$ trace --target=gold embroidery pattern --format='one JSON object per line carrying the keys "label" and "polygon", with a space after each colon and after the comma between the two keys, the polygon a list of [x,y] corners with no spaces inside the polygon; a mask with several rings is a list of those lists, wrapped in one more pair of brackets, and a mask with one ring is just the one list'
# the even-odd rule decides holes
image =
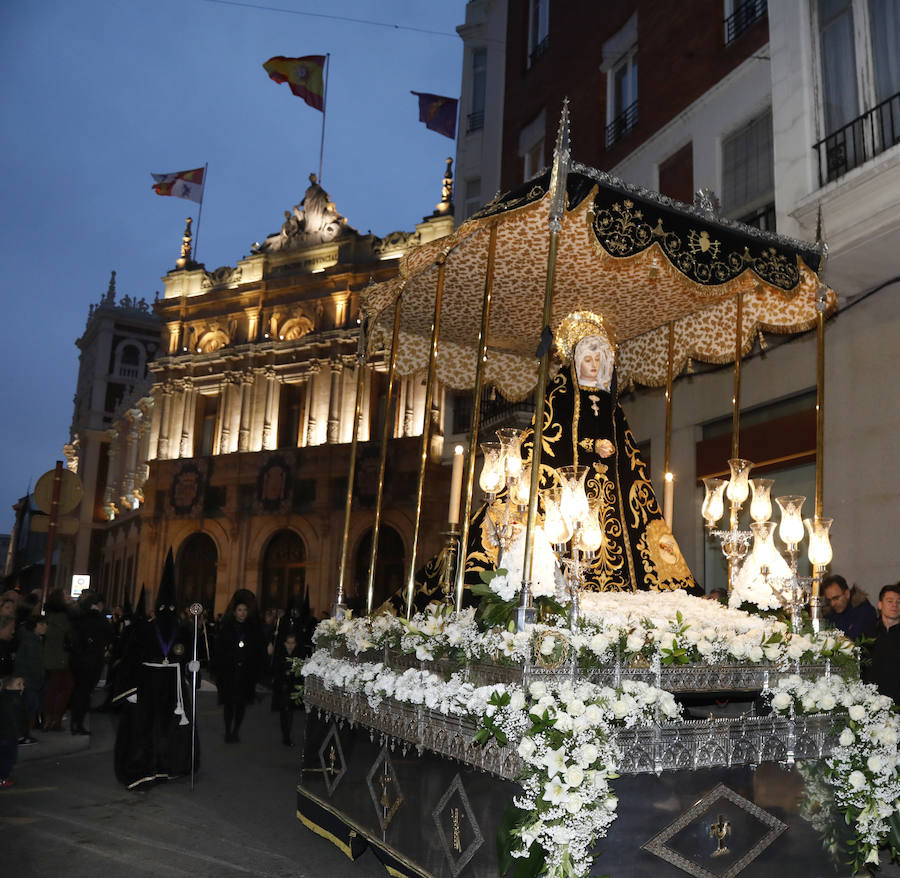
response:
{"label": "gold embroidery pattern", "polygon": [[615,493],[613,481],[605,475],[605,466],[602,473],[595,464],[595,476],[591,475],[586,482],[587,493],[590,499],[600,498],[600,524],[604,537],[597,554],[590,566],[587,584],[590,588],[595,582],[599,591],[631,590],[623,574],[625,565],[623,554],[622,531],[620,522],[615,513]]}
{"label": "gold embroidery pattern", "polygon": [[745,244],[742,252],[730,250],[721,242],[710,238],[708,231],[691,229],[684,240],[680,234],[666,230],[660,217],[653,227],[646,221],[642,210],[636,208],[634,202],[626,197],[605,208],[597,197],[595,201],[592,225],[598,240],[605,251],[616,258],[628,257],[642,252],[656,241],[669,262],[690,279],[703,285],[718,285],[732,280],[749,267],[764,281],[785,290],[793,289],[800,281],[800,271],[796,259],[792,260],[780,253],[773,247],[763,248],[754,256]]}

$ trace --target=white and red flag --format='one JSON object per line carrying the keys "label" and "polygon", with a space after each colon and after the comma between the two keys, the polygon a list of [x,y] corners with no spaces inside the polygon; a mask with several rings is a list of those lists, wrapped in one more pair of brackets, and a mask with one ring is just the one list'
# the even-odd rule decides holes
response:
{"label": "white and red flag", "polygon": [[158,195],[179,197],[202,204],[205,171],[205,167],[168,174],[151,174],[154,180],[153,189]]}

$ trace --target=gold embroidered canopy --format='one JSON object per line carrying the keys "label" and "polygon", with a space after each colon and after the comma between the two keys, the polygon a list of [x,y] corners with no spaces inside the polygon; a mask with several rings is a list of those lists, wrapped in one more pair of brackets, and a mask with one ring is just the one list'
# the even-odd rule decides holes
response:
{"label": "gold embroidered canopy", "polygon": [[[713,217],[710,213],[625,184],[598,170],[575,164],[565,178],[566,209],[562,212],[550,329],[555,333],[566,314],[584,309],[601,315],[618,346],[619,382],[659,386],[666,384],[669,324],[674,323],[674,375],[684,370],[689,359],[724,364],[735,359],[737,294],[743,294],[742,352],[749,353],[758,330],[786,334],[802,332],[815,326],[821,252],[813,246]],[[449,236],[420,247],[403,259],[400,277],[370,289],[365,301],[376,344],[389,348],[396,299],[403,293],[396,370],[407,376],[427,369],[439,262],[446,262],[436,374],[445,385],[457,389],[474,388],[483,293],[487,277],[490,230],[496,225],[495,261],[485,380],[512,401],[524,398],[537,384],[538,360],[534,357],[542,332],[542,311],[549,249],[550,171],[497,198]],[[835,292],[825,290],[826,314],[837,308]]]}

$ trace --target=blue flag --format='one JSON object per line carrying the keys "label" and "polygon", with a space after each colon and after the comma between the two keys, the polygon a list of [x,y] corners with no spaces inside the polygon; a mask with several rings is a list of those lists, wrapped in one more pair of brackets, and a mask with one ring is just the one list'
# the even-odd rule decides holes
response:
{"label": "blue flag", "polygon": [[458,99],[446,97],[433,94],[410,91],[419,99],[419,107],[420,121],[425,123],[427,128],[450,138],[455,139]]}

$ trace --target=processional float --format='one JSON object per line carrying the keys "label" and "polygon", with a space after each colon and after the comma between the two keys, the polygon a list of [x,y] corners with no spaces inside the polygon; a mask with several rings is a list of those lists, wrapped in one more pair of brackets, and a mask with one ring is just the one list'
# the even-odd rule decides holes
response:
{"label": "processional float", "polygon": [[[836,295],[820,280],[826,249],[719,219],[709,198],[688,207],[570,160],[568,111],[564,107],[551,170],[498,197],[447,237],[421,246],[404,257],[398,277],[366,291],[342,552],[333,620],[323,622],[317,651],[304,671],[308,720],[298,795],[298,818],[354,858],[368,843],[394,875],[495,875],[499,861],[484,837],[499,828],[499,816],[521,784],[534,783],[534,758],[499,734],[493,720],[552,692],[639,692],[633,687],[654,686],[659,700],[649,720],[611,733],[619,754],[617,863],[628,875],[758,875],[777,862],[807,865],[819,856],[815,834],[797,824],[797,805],[785,791],[796,758],[820,763],[837,747],[832,714],[801,712],[790,695],[812,680],[833,680],[831,661],[848,650],[818,632],[818,580],[830,557],[822,500],[824,320],[837,309]],[[792,614],[792,625],[746,621],[755,617],[720,608],[721,622],[761,632],[769,652],[742,659],[735,648],[718,662],[678,658],[675,642],[686,633],[680,608],[668,657],[630,639],[657,611],[650,599],[634,613],[591,597],[593,616],[577,618],[579,565],[597,546],[595,513],[578,496],[578,470],[558,476],[583,511],[559,530],[552,524],[564,497],[541,489],[545,403],[554,338],[559,346],[572,320],[598,321],[615,344],[619,386],[665,387],[666,412],[664,508],[670,537],[673,484],[670,449],[673,381],[697,362],[735,365],[730,478],[708,483],[702,514],[729,563],[731,588],[745,568]],[[347,619],[343,604],[363,370],[374,351],[388,356],[388,400],[397,376],[425,375],[425,410],[416,489],[416,512],[405,586],[403,619]],[[813,582],[798,577],[797,497],[782,497],[782,533],[792,561],[782,569],[767,552],[773,529],[769,480],[754,480],[751,513],[757,544],[749,555],[750,534],[740,528],[739,513],[750,492],[750,463],[739,456],[741,362],[763,333],[794,334],[817,328],[817,436],[815,507],[809,523]],[[494,529],[502,537],[513,505],[524,520],[521,586],[512,628],[479,635],[463,609],[467,550],[475,505],[475,475],[483,391],[491,385],[509,401],[535,398],[531,456],[521,457],[519,434],[500,436],[504,447],[487,451],[480,484],[490,502],[506,489],[504,517]],[[447,606],[413,616],[433,396],[437,383],[474,394],[468,444],[453,460],[448,557],[457,557]],[[537,529],[557,545],[572,599],[568,619],[536,625],[532,594]],[[714,719],[671,720],[672,693],[683,699],[716,693],[744,701],[747,713]],[[489,650],[458,664],[445,656],[463,648],[447,636],[439,659],[429,654],[428,637],[454,625],[472,638],[495,637]],[[365,606],[372,613],[390,418],[385,419]],[[771,714],[757,715],[757,699],[788,664],[788,641],[795,646],[793,690],[781,688]],[[592,858],[581,849],[576,868],[551,840],[544,849],[551,875],[587,874]],[[476,717],[459,700],[493,684],[494,709]],[[517,816],[516,838],[539,838],[547,810]],[[809,589],[814,636],[800,631],[799,605]],[[675,609],[694,599],[658,594],[659,606]],[[540,792],[560,800],[566,787],[547,778]],[[575,646],[575,630],[594,633],[593,647]],[[728,528],[717,530],[726,492],[731,505]],[[526,714],[522,740],[539,735]],[[772,846],[791,825],[789,849]],[[586,706],[570,695],[573,717]]]}

